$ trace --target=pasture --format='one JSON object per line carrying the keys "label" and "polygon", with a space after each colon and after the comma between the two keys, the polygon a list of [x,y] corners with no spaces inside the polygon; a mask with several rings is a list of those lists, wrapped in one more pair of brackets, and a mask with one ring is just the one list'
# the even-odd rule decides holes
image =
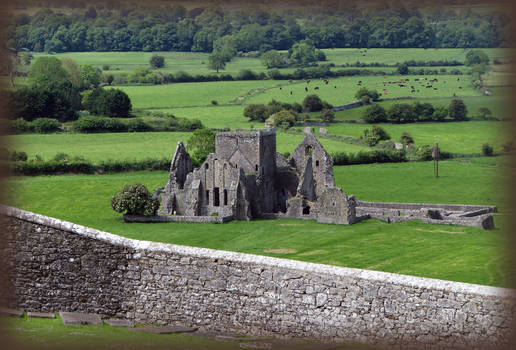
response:
{"label": "pasture", "polygon": [[[30,159],[38,155],[47,160],[53,158],[57,153],[62,152],[72,156],[82,157],[95,163],[99,163],[106,160],[141,160],[150,158],[155,159],[167,158],[171,159],[176,148],[177,142],[181,140],[186,144],[191,134],[178,132],[141,132],[137,133],[77,134],[29,134],[8,136],[4,138],[8,150],[25,151]],[[297,134],[277,133],[277,152],[292,152],[304,138],[304,134]],[[370,148],[346,143],[330,139],[320,139],[326,149],[329,153],[340,151],[351,153],[370,150]]]}
{"label": "pasture", "polygon": [[[322,99],[336,106],[346,104],[356,100],[354,96],[357,90],[363,87],[376,90],[380,93],[382,98],[396,98],[410,96],[416,98],[447,97],[452,96],[477,96],[481,94],[472,87],[468,76],[443,75],[434,76],[424,76],[409,75],[405,76],[365,76],[332,78],[327,85],[319,79],[315,79],[308,83],[304,82],[290,86],[273,87],[262,92],[251,96],[244,100],[246,104],[257,103],[266,103],[273,99],[283,102],[301,102],[307,95],[316,94]],[[433,78],[437,78],[438,82],[428,83]],[[401,83],[399,79],[405,79],[406,83]]]}
{"label": "pasture", "polygon": [[[403,132],[408,132],[414,139],[416,145],[432,145],[438,141],[441,149],[448,152],[466,154],[480,154],[482,144],[487,143],[494,147],[496,153],[501,151],[501,145],[512,138],[512,135],[506,134],[508,122],[486,121],[471,121],[467,122],[422,123],[402,124],[377,124],[387,131],[393,140],[398,142]],[[347,135],[355,137],[360,137],[363,133],[364,129],[371,128],[370,124],[339,123],[326,127],[331,133]]]}
{"label": "pasture", "polygon": [[[427,225],[416,222],[389,224],[374,219],[348,226],[319,224],[314,221],[290,220],[259,220],[247,222],[231,222],[223,225],[186,223],[142,224],[127,224],[122,221],[121,215],[111,210],[110,201],[113,194],[125,185],[138,182],[147,185],[151,191],[166,184],[169,173],[160,171],[102,175],[19,177],[8,179],[6,190],[7,204],[132,238],[282,257],[312,262],[369,269],[473,283],[502,286],[508,282],[504,273],[507,261],[501,252],[506,243],[504,232],[507,227],[503,217],[496,217],[497,230],[486,231],[471,227]],[[500,205],[504,188],[499,184],[508,177],[500,169],[506,169],[506,157],[489,158],[490,163],[474,160],[448,161],[442,162],[442,178],[433,178],[431,162],[335,167],[337,184],[347,193],[353,193],[361,200],[417,201]]]}

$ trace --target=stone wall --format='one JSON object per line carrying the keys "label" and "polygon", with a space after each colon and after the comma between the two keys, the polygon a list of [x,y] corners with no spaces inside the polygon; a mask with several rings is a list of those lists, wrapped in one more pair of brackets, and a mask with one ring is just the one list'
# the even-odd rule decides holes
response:
{"label": "stone wall", "polygon": [[[205,329],[261,335],[290,336],[329,340],[341,340],[401,346],[416,343],[427,348],[461,347],[471,349],[505,345],[509,338],[510,325],[514,311],[512,290],[379,272],[324,265],[246,254],[133,240],[10,207],[0,207],[3,230],[0,271],[4,280],[9,279],[13,294],[9,297],[2,293],[3,304],[29,311],[85,311],[127,318],[144,323],[183,324],[196,326]],[[11,269],[6,276],[5,266]]]}

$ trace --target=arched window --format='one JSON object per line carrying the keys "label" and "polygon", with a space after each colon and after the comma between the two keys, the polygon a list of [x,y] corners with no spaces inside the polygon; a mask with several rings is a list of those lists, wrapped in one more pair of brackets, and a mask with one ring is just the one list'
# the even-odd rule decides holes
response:
{"label": "arched window", "polygon": [[311,157],[312,155],[312,148],[311,146],[307,146],[305,149],[305,154],[307,157]]}
{"label": "arched window", "polygon": [[207,163],[205,163],[205,169],[208,169],[209,168],[209,164]]}

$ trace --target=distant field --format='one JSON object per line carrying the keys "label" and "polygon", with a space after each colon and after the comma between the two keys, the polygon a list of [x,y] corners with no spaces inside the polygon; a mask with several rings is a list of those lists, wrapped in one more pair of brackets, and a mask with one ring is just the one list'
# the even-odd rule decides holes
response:
{"label": "distant field", "polygon": [[[357,61],[364,63],[372,63],[377,62],[387,64],[394,64],[408,60],[425,61],[458,60],[456,61],[464,62],[466,54],[470,49],[435,49],[431,48],[427,49],[411,48],[386,49],[374,48],[370,49],[344,48],[338,49],[323,49],[326,55],[328,61],[336,64],[354,63]],[[493,49],[481,48],[489,56],[491,60],[495,58],[502,59],[514,55],[516,49]]]}
{"label": "distant field", "polygon": [[215,100],[219,104],[226,104],[240,96],[244,96],[248,94],[259,93],[261,89],[265,89],[282,83],[282,82],[270,80],[264,80],[260,81],[241,81],[219,82],[183,83],[161,85],[131,86],[118,86],[118,88],[126,92],[131,99],[133,108],[168,108],[194,106],[206,106],[211,105],[211,101]]}
{"label": "distant field", "polygon": [[[509,107],[509,100],[508,96],[497,94],[493,96],[484,96],[460,97],[466,105],[469,117],[471,117],[479,114],[478,109],[482,107],[487,107],[492,112],[492,116],[498,118],[511,118],[513,114]],[[443,106],[448,107],[453,97],[442,97],[438,98],[411,99],[395,100],[388,100],[377,102],[386,109],[387,109],[394,104],[403,103],[413,104],[417,101],[430,103],[436,106]],[[357,120],[362,119],[364,113],[368,106],[364,106],[337,112],[335,114],[336,120]]]}
{"label": "distant field", "polygon": [[[222,225],[182,223],[150,224],[127,224],[110,207],[111,196],[126,184],[143,183],[152,190],[165,185],[168,179],[168,172],[137,172],[122,174],[30,177],[10,178],[5,192],[10,199],[7,204],[132,238],[282,257],[299,260],[466,282],[500,286],[506,285],[506,262],[501,252],[506,243],[503,229],[507,227],[502,217],[496,217],[496,225],[502,229],[486,231],[471,227],[427,225],[416,222],[392,224],[371,220],[348,226],[319,224],[314,221],[292,220],[262,220],[246,222],[233,222]],[[499,183],[507,178],[503,171],[507,158],[497,157],[483,161],[469,160],[441,162],[441,178],[433,179],[432,162],[335,167],[336,180],[346,193],[351,193],[364,200],[412,201],[500,205],[503,188]],[[288,249],[292,253],[284,254],[264,252],[271,249]]]}
{"label": "distant field", "polygon": [[[507,127],[507,122],[485,121],[470,121],[466,122],[423,123],[405,124],[377,124],[388,132],[392,139],[398,142],[400,137],[403,132],[408,132],[413,138],[417,145],[433,144],[437,141],[443,151],[466,154],[477,154],[481,153],[482,144],[487,143],[494,147],[496,152],[500,152],[503,143],[511,139],[511,135],[505,134]],[[337,134],[342,134],[357,137],[363,134],[363,130],[372,126],[365,124],[340,123],[326,127],[331,132]]]}
{"label": "distant field", "polygon": [[[262,93],[251,96],[245,100],[245,104],[258,103],[266,103],[273,99],[284,102],[300,102],[309,94],[317,94],[321,99],[325,100],[334,105],[343,105],[357,99],[353,96],[360,87],[366,87],[370,89],[375,89],[383,95],[381,96],[387,98],[408,96],[417,97],[448,97],[454,94],[458,96],[479,95],[479,92],[472,87],[468,76],[439,75],[434,77],[438,79],[438,82],[432,84],[433,88],[425,88],[427,81],[433,79],[433,76],[390,76],[384,77],[372,76],[342,77],[335,79],[331,79],[327,85],[317,79],[312,80],[309,84],[305,83],[268,89]],[[398,81],[402,78],[409,79],[405,87],[400,87],[399,84],[388,84],[388,82]],[[411,93],[411,86],[414,86],[416,92]],[[414,79],[428,79],[419,82]],[[387,89],[387,94],[382,93],[384,88]],[[362,82],[361,86],[357,85],[360,80]],[[308,92],[304,90],[308,87]],[[386,81],[386,85],[382,84]],[[315,87],[319,87],[316,91]]]}
{"label": "distant field", "polygon": [[200,119],[204,126],[211,128],[220,128],[229,127],[233,129],[236,128],[249,128],[252,126],[255,128],[263,128],[265,124],[261,122],[259,123],[256,122],[250,123],[248,118],[243,116],[244,105],[225,105],[223,106],[193,107],[162,109],[157,109],[156,112],[171,113],[178,117],[184,117],[190,119]]}
{"label": "distant field", "polygon": [[[5,137],[5,143],[10,150],[25,151],[31,159],[39,154],[44,159],[51,159],[59,152],[63,152],[73,156],[80,156],[96,163],[106,160],[139,160],[149,158],[172,158],[177,142],[181,140],[186,143],[190,136],[190,133],[164,132],[142,132],[140,133],[118,133],[96,134],[30,134]],[[283,133],[278,133],[277,138],[277,151],[292,153],[305,136],[301,134],[296,135]],[[328,139],[320,140],[328,152],[342,151],[351,153],[355,153],[361,150],[367,151],[371,148],[354,145]]]}

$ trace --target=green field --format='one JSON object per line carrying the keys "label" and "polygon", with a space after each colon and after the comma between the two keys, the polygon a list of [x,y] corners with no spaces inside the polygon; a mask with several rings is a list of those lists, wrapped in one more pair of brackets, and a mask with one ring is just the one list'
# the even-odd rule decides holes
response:
{"label": "green field", "polygon": [[[403,132],[408,132],[414,139],[416,145],[432,145],[438,141],[442,150],[448,152],[466,154],[477,154],[481,153],[481,148],[484,143],[488,143],[493,146],[496,152],[501,152],[501,145],[512,138],[512,137],[504,132],[509,125],[508,122],[486,121],[471,121],[467,122],[422,123],[402,124],[377,124],[385,129],[392,139],[398,142]],[[331,133],[347,135],[355,137],[359,137],[363,134],[363,130],[372,127],[368,124],[339,123],[326,127]]]}
{"label": "green field", "polygon": [[[346,104],[356,100],[354,96],[356,92],[361,86],[376,90],[381,93],[383,98],[404,97],[406,96],[428,98],[426,97],[446,97],[453,96],[454,92],[457,96],[476,96],[480,93],[472,87],[468,76],[441,75],[435,76],[439,81],[433,84],[433,88],[425,88],[427,81],[421,82],[414,81],[415,78],[432,80],[434,76],[423,76],[409,75],[407,76],[390,76],[384,77],[372,76],[342,77],[335,79],[331,79],[327,85],[317,79],[313,80],[308,84],[304,83],[291,86],[283,86],[281,91],[279,87],[269,89],[260,94],[254,95],[244,101],[248,104],[253,103],[266,103],[273,99],[284,102],[301,102],[307,95],[316,93],[322,99],[327,101],[335,106]],[[398,81],[402,78],[409,79],[405,87],[401,87],[397,84],[388,84],[384,86],[382,82],[391,82]],[[412,94],[410,86],[414,86],[416,91]],[[382,92],[385,87],[387,90],[387,95]],[[358,86],[358,81],[362,81],[362,85]],[[306,86],[309,92],[304,91]],[[320,87],[316,91],[315,87]]]}
{"label": "green field", "polygon": [[[139,160],[149,158],[157,159],[162,158],[172,158],[178,141],[182,140],[186,143],[190,136],[190,133],[168,132],[141,132],[135,133],[82,134],[29,134],[9,136],[5,136],[5,143],[10,150],[25,151],[31,159],[37,155],[47,160],[53,157],[59,152],[64,152],[71,156],[79,156],[96,163],[106,160]],[[296,134],[278,133],[277,138],[277,151],[292,153],[303,138],[304,134]],[[355,153],[362,150],[368,151],[370,148],[329,139],[322,139],[322,143],[329,153],[340,151]]]}
{"label": "green field", "polygon": [[[427,225],[416,222],[389,224],[374,219],[349,226],[319,224],[314,221],[288,220],[261,220],[214,225],[186,223],[144,224],[127,224],[110,207],[110,197],[124,185],[138,182],[146,184],[151,190],[165,185],[168,179],[168,172],[136,172],[124,174],[22,177],[9,179],[6,188],[7,204],[132,238],[282,257],[314,262],[490,285],[506,285],[505,260],[500,253],[505,243],[503,230],[486,231],[471,227]],[[335,167],[336,183],[347,193],[353,193],[361,200],[378,200],[502,205],[503,187],[499,184],[509,176],[500,170],[506,168],[507,158],[498,157],[479,160],[447,161],[441,163],[441,178],[433,179],[432,164],[428,162]],[[497,217],[496,224],[502,228],[506,227],[503,217]],[[270,252],[279,249],[290,252],[285,254]]]}
{"label": "green field", "polygon": [[[341,48],[337,49],[324,49],[328,61],[340,65],[348,63],[352,64],[359,60],[362,63],[370,63],[379,62],[385,64],[395,64],[401,62],[410,60],[423,61],[429,61],[456,60],[464,63],[466,54],[471,49],[423,49],[413,48],[383,49],[379,48],[369,49],[350,49]],[[495,58],[502,59],[514,55],[515,49],[495,49],[481,48],[489,56],[491,60]]]}

